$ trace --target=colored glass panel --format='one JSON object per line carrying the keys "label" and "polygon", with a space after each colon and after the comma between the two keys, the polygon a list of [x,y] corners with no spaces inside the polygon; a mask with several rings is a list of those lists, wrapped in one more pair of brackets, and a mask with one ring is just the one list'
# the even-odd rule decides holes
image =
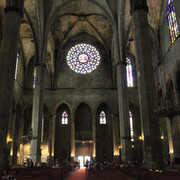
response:
{"label": "colored glass panel", "polygon": [[65,110],[62,114],[62,124],[68,124],[68,115],[66,111]]}
{"label": "colored glass panel", "polygon": [[90,73],[96,69],[100,62],[100,55],[96,48],[89,44],[81,43],[83,44],[78,44],[72,47],[68,52],[66,57],[67,63],[71,70],[76,71],[74,72],[82,74],[86,74]]}
{"label": "colored glass panel", "polygon": [[17,73],[18,67],[19,57],[19,53],[17,53],[16,61],[15,74],[15,79],[17,79]]}
{"label": "colored glass panel", "polygon": [[130,125],[130,129],[131,141],[134,141],[134,135],[133,126],[133,122],[132,113],[129,111]]}
{"label": "colored glass panel", "polygon": [[100,124],[106,124],[106,115],[104,111],[103,110],[100,114]]}
{"label": "colored glass panel", "polygon": [[177,38],[179,36],[179,32],[176,16],[174,4],[174,1],[172,0],[168,0],[167,14],[168,20],[169,31],[170,33],[171,43],[175,43],[174,42]]}
{"label": "colored glass panel", "polygon": [[41,142],[45,141],[43,140],[44,136],[44,115],[42,115],[42,123],[41,136]]}
{"label": "colored glass panel", "polygon": [[133,87],[133,76],[132,67],[130,59],[126,58],[126,64],[127,62],[126,69],[127,82],[127,86],[129,87]]}
{"label": "colored glass panel", "polygon": [[33,82],[33,88],[35,88],[35,84],[36,76],[36,67],[34,67],[34,71]]}

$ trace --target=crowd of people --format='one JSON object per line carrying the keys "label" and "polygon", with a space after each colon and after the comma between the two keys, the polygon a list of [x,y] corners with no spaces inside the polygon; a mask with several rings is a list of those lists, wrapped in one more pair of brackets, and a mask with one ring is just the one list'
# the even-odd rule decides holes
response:
{"label": "crowd of people", "polygon": [[3,170],[2,175],[2,179],[5,180],[16,180],[15,175],[15,171],[13,170],[7,171],[9,170]]}
{"label": "crowd of people", "polygon": [[[86,169],[91,170],[101,170],[99,171],[109,170],[117,167],[118,166],[119,168],[126,167],[132,167],[139,166],[143,167],[143,165],[138,163],[137,161],[133,162],[124,162],[120,164],[118,164],[114,162],[106,162],[108,161],[102,162],[95,162],[92,157],[90,161],[88,159],[86,160],[84,165]],[[80,163],[78,160],[74,161],[71,162],[66,159],[60,163],[59,163],[57,159],[55,159],[54,163],[50,163],[48,160],[46,163],[36,163],[34,164],[32,160],[28,159],[27,160],[22,167],[21,165],[21,168],[25,167],[24,168],[42,167],[51,168],[60,168],[67,164],[68,164],[74,168],[71,169],[79,169],[80,167]],[[2,174],[2,179],[5,180],[16,180],[15,175],[16,175],[16,171],[10,168],[12,167],[10,165],[9,168],[7,170],[3,170],[1,174]],[[173,168],[174,166],[174,162],[169,160],[171,159],[167,157],[164,162],[164,170],[168,170],[166,169],[170,167]]]}

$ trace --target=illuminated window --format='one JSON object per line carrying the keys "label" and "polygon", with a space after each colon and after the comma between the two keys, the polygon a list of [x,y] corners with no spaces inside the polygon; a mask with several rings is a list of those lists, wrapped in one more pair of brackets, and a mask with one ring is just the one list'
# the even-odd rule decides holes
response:
{"label": "illuminated window", "polygon": [[106,124],[106,115],[104,111],[103,110],[100,114],[100,124]]}
{"label": "illuminated window", "polygon": [[179,32],[178,27],[176,16],[174,4],[174,1],[172,0],[168,0],[167,14],[168,20],[169,29],[171,40],[171,44],[174,43],[174,42],[177,38],[179,36]]}
{"label": "illuminated window", "polygon": [[133,87],[133,77],[132,66],[131,62],[129,58],[126,58],[126,64],[127,62],[126,69],[127,82],[127,86],[129,87]]}
{"label": "illuminated window", "polygon": [[35,84],[36,76],[36,67],[34,67],[33,82],[33,88],[35,88]]}
{"label": "illuminated window", "polygon": [[89,44],[81,43],[83,44],[78,44],[72,47],[68,52],[66,57],[67,63],[71,70],[76,71],[74,72],[82,74],[86,74],[90,73],[96,69],[100,62],[100,55],[96,48]]}
{"label": "illuminated window", "polygon": [[130,129],[131,141],[134,141],[134,135],[133,126],[133,122],[132,113],[129,111],[130,125]]}
{"label": "illuminated window", "polygon": [[43,142],[44,134],[44,115],[42,115],[42,123],[41,136],[41,142]]}
{"label": "illuminated window", "polygon": [[15,74],[15,79],[17,79],[17,73],[18,67],[19,57],[19,53],[17,53],[16,61]]}
{"label": "illuminated window", "polygon": [[65,110],[62,114],[62,124],[68,124],[68,115],[66,111]]}

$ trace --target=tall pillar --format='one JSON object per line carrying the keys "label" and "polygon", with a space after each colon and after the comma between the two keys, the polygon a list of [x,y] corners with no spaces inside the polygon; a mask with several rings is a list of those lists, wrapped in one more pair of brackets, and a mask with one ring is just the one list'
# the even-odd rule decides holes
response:
{"label": "tall pillar", "polygon": [[169,149],[169,153],[171,161],[174,160],[174,150],[172,137],[171,122],[169,118],[167,116],[166,118],[167,132],[168,137]]}
{"label": "tall pillar", "polygon": [[3,29],[3,34],[0,53],[0,107],[0,128],[1,126],[0,135],[0,169],[4,168],[7,164],[6,152],[5,151],[6,143],[6,139],[8,127],[8,122],[10,121],[12,113],[13,94],[14,86],[14,80],[15,68],[17,52],[17,48],[20,34],[20,27],[21,23],[22,11],[24,0],[7,0],[7,2],[5,10],[6,13],[5,18],[5,23]]}
{"label": "tall pillar", "polygon": [[75,118],[73,117],[75,117],[72,112],[71,117],[71,160],[74,160],[75,154]]}
{"label": "tall pillar", "polygon": [[93,113],[92,126],[92,133],[93,147],[93,158],[95,161],[96,157],[96,113]]}
{"label": "tall pillar", "polygon": [[55,135],[55,127],[56,115],[50,115],[49,119],[50,117],[49,130],[49,159],[50,163],[53,163],[54,161],[54,149]]}
{"label": "tall pillar", "polygon": [[13,155],[13,164],[21,164],[22,166],[23,162],[23,158],[25,158],[21,155],[24,154],[20,152],[22,152],[23,142],[22,135],[23,137],[24,129],[24,117],[25,116],[21,115],[20,114],[19,119],[16,120],[19,121],[18,126],[19,124],[18,130],[18,134],[17,134],[15,139],[14,140]]}
{"label": "tall pillar", "polygon": [[178,115],[176,116],[174,116],[171,121],[171,122],[172,138],[174,150],[174,160],[176,164],[180,164],[180,140],[179,142],[180,136],[180,116]]}
{"label": "tall pillar", "polygon": [[16,115],[16,113],[17,112],[13,111],[11,120],[9,121],[8,130],[7,137],[10,138],[10,143],[7,144],[9,145],[7,145],[10,152],[9,151],[10,155],[9,157],[9,161],[12,165],[13,160],[13,156],[14,152],[13,153],[13,148],[15,141],[14,143],[15,139],[14,137],[15,129]]}
{"label": "tall pillar", "polygon": [[41,160],[41,139],[42,121],[42,114],[44,105],[43,100],[43,94],[44,86],[43,88],[44,82],[44,71],[45,65],[43,64],[39,64],[41,65],[36,66],[36,73],[35,86],[33,94],[33,103],[32,122],[32,126],[31,124],[32,131],[32,135],[30,151],[30,157],[34,163],[40,162]]}
{"label": "tall pillar", "polygon": [[117,78],[118,92],[119,110],[119,119],[120,133],[121,151],[121,160],[122,162],[126,162],[131,161],[132,156],[131,155],[131,145],[130,130],[129,113],[127,93],[126,74],[126,63],[124,63],[122,62],[121,64],[117,66]]}
{"label": "tall pillar", "polygon": [[114,157],[113,157],[115,162],[119,162],[119,154],[120,156],[119,151],[119,140],[120,142],[119,137],[119,128],[118,128],[119,126],[118,121],[118,117],[116,115],[112,115],[112,127],[113,141],[113,153]]}
{"label": "tall pillar", "polygon": [[134,28],[135,49],[136,51],[136,62],[138,81],[138,89],[140,108],[141,125],[142,129],[143,147],[143,152],[144,166],[147,168],[162,168],[163,163],[162,162],[162,157],[161,144],[159,124],[159,120],[157,116],[154,112],[156,106],[155,85],[153,70],[152,64],[151,45],[150,39],[148,19],[147,18],[148,8],[145,0],[139,0],[134,2],[132,9],[132,16]]}

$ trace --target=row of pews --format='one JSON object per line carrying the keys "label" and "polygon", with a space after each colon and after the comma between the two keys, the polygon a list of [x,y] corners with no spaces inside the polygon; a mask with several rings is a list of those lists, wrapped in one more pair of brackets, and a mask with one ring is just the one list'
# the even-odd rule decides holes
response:
{"label": "row of pews", "polygon": [[14,169],[16,176],[15,176],[17,180],[61,180],[68,176],[71,173],[77,169],[77,167],[74,163],[73,165],[69,164],[65,164],[58,168],[50,168],[42,167],[24,168],[20,168]]}
{"label": "row of pews", "polygon": [[180,180],[180,172],[178,171],[175,172],[171,171],[156,170],[152,169],[147,169],[139,167],[121,167],[123,168],[119,168],[119,170],[130,177],[134,178],[138,180]]}

